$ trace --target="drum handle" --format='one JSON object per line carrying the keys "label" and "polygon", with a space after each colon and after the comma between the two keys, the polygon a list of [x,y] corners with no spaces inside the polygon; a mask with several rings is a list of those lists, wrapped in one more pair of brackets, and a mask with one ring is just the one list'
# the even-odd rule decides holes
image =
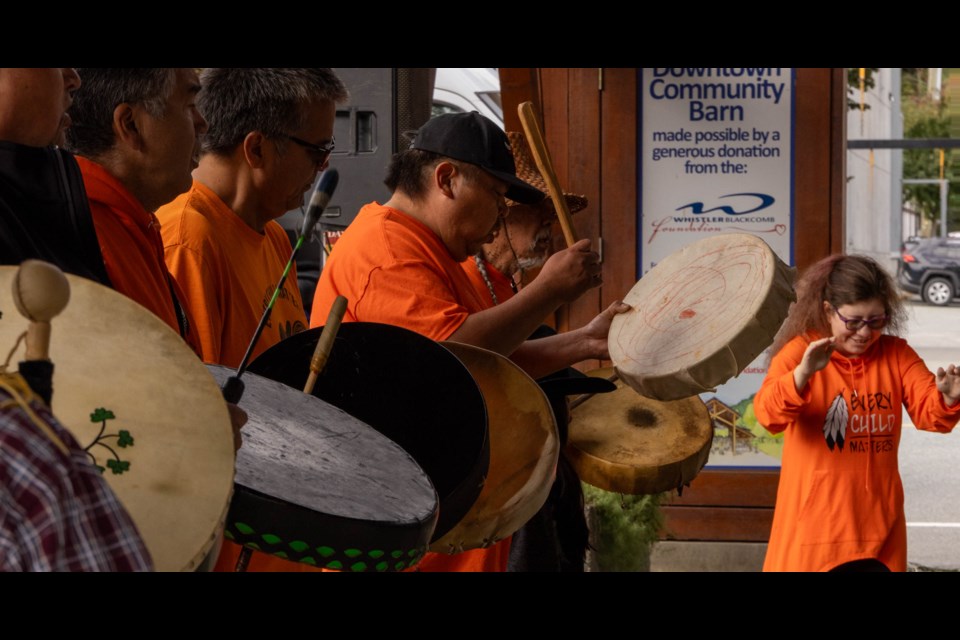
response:
{"label": "drum handle", "polygon": [[578,239],[566,201],[553,168],[551,158],[535,111],[532,102],[522,102],[518,107],[518,113],[535,162],[546,183],[565,237],[568,247],[576,243]]}
{"label": "drum handle", "polygon": [[319,375],[325,366],[344,315],[349,301],[343,296],[337,296],[332,306],[310,363],[310,373],[303,390],[307,394],[312,394]]}
{"label": "drum handle", "polygon": [[[569,409],[571,411],[597,394],[591,394],[583,394],[571,400],[569,404]],[[609,376],[603,378],[611,382],[617,382],[619,379],[619,374],[615,371]]]}

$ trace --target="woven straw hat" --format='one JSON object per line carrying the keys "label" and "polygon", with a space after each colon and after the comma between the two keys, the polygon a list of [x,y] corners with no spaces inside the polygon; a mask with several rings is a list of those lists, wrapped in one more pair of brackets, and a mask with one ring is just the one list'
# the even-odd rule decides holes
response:
{"label": "woven straw hat", "polygon": [[[516,176],[546,194],[549,200],[549,190],[545,181],[538,169],[527,142],[523,133],[517,132],[507,132],[516,167]],[[564,193],[568,208],[571,214],[578,212],[587,206],[587,199],[583,196]],[[512,206],[517,203],[507,198],[507,205]]]}

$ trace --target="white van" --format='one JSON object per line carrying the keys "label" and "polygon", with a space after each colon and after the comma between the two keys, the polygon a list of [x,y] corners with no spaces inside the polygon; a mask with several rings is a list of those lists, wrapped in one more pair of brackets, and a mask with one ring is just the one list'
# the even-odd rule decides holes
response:
{"label": "white van", "polygon": [[436,74],[432,112],[433,116],[445,113],[454,113],[476,111],[489,118],[503,128],[503,113],[501,100],[499,74],[497,68],[436,68]]}

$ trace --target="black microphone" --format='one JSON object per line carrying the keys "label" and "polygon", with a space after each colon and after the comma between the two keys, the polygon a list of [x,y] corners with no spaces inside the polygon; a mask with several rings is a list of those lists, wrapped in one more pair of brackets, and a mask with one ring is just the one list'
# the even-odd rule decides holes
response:
{"label": "black microphone", "polygon": [[321,215],[328,205],[338,184],[339,174],[337,168],[328,168],[321,176],[310,200],[300,233],[305,238],[309,238]]}

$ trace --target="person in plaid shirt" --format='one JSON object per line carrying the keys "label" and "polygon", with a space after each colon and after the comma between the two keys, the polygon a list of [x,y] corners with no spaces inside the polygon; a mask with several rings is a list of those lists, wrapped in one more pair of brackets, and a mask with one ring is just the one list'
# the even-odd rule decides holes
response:
{"label": "person in plaid shirt", "polygon": [[0,571],[149,571],[153,569],[152,560],[132,520],[85,451],[59,422],[19,375],[0,374]]}

